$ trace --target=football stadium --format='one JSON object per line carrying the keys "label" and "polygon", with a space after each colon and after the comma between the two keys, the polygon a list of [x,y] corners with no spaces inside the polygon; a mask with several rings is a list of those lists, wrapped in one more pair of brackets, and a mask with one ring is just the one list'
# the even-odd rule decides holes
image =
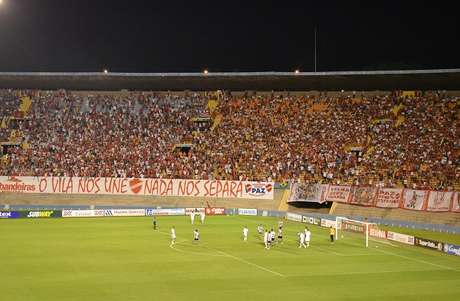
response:
{"label": "football stadium", "polygon": [[[218,72],[208,69],[179,72],[110,71],[107,67],[95,72],[80,72],[86,63],[75,61],[74,70],[52,71],[61,54],[34,57],[38,64],[20,58],[0,44],[0,54],[9,53],[7,60],[0,59],[0,300],[330,300],[460,300],[460,68],[426,68],[355,71],[317,71],[317,31],[314,27],[314,70]],[[33,36],[32,27],[42,28],[45,23],[22,27],[8,19],[17,4],[0,0],[0,39],[20,52],[2,25],[8,21],[16,33]],[[32,7],[45,17],[58,4],[45,0],[42,8]],[[63,29],[56,27],[67,8],[62,7],[50,24],[60,35]],[[71,46],[63,50],[66,62],[79,57]],[[51,62],[46,71],[23,71],[46,61]],[[110,13],[132,14],[114,1]],[[72,31],[80,52],[88,41]],[[113,63],[131,59],[115,51]],[[122,26],[110,19],[107,23],[119,31]],[[227,30],[242,36],[233,23]],[[84,6],[85,16],[91,20],[92,14]],[[239,57],[230,63],[240,68]],[[142,7],[153,14],[153,5]],[[42,42],[55,40],[45,36]]]}

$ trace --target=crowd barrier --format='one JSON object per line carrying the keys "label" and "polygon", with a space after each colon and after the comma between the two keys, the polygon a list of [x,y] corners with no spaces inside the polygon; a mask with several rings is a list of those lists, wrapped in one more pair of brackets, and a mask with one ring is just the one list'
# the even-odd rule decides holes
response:
{"label": "crowd barrier", "polygon": [[[234,215],[261,216],[283,218],[297,222],[310,224],[328,228],[331,227],[339,227],[336,223],[335,216],[330,215],[308,214],[308,215],[296,213],[279,211],[261,210],[254,208],[235,208],[207,207],[196,207],[192,208],[108,208],[86,209],[39,210],[18,210],[8,211],[4,210],[0,211],[0,219],[17,219],[22,218],[26,219],[55,218],[74,218],[109,217],[128,217],[151,216],[185,216],[195,212],[203,212],[208,215]],[[368,233],[372,237],[391,240],[396,242],[430,249],[452,255],[460,256],[460,246],[452,244],[410,235],[378,229],[373,229]]]}

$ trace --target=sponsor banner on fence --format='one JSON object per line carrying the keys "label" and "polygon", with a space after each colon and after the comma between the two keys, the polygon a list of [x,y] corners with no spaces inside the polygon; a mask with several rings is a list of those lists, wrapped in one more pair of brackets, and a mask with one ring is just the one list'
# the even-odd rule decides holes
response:
{"label": "sponsor banner on fence", "polygon": [[274,182],[234,181],[210,180],[166,179],[122,178],[84,177],[12,177],[0,176],[0,192],[43,193],[78,194],[85,194],[96,195],[100,194],[109,195],[129,195],[174,196],[221,198],[271,199],[274,197]]}
{"label": "sponsor banner on fence", "polygon": [[35,211],[25,211],[21,212],[22,217],[29,218],[53,218],[62,217],[62,211],[58,210],[37,210]]}
{"label": "sponsor banner on fence", "polygon": [[328,190],[326,195],[326,199],[327,201],[336,202],[341,202],[346,203],[349,201],[351,189],[351,186],[350,186],[329,185]]}
{"label": "sponsor banner on fence", "polygon": [[316,184],[306,184],[296,183],[291,186],[291,194],[288,202],[310,202],[323,203],[325,200],[325,195],[328,189],[328,185]]}
{"label": "sponsor banner on fence", "polygon": [[208,215],[225,215],[225,208],[210,207],[206,207],[208,208],[205,208],[205,213]]}
{"label": "sponsor banner on fence", "polygon": [[426,208],[426,202],[428,195],[429,191],[425,190],[420,190],[404,189],[403,192],[402,206],[404,209],[417,210],[425,210]]}
{"label": "sponsor banner on fence", "polygon": [[377,193],[377,189],[376,187],[366,186],[353,186],[351,190],[351,192],[350,203],[358,205],[367,206],[373,206],[375,202],[375,200]]}
{"label": "sponsor banner on fence", "polygon": [[185,213],[186,215],[190,215],[194,212],[200,213],[205,212],[205,208],[203,207],[199,208],[185,208]]}
{"label": "sponsor banner on fence", "polygon": [[402,188],[379,188],[377,194],[375,204],[376,207],[387,208],[399,208],[401,202],[403,190]]}
{"label": "sponsor banner on fence", "polygon": [[453,255],[460,256],[460,246],[455,245],[446,243],[444,243],[444,248],[443,248],[445,253]]}
{"label": "sponsor banner on fence", "polygon": [[287,212],[286,215],[286,219],[293,221],[300,222],[302,222],[302,215],[298,214],[292,213]]}
{"label": "sponsor banner on fence", "polygon": [[257,209],[238,208],[238,215],[249,215],[253,216],[257,215]]}
{"label": "sponsor banner on fence", "polygon": [[422,238],[416,237],[415,238],[415,245],[431,249],[440,250],[438,251],[443,251],[443,243],[436,241]]}
{"label": "sponsor banner on fence", "polygon": [[427,211],[433,211],[437,212],[450,211],[454,194],[454,192],[450,191],[451,192],[435,191],[430,191],[429,193],[427,207]]}
{"label": "sponsor banner on fence", "polygon": [[455,192],[453,199],[452,206],[452,211],[456,212],[460,212],[460,194],[459,192]]}
{"label": "sponsor banner on fence", "polygon": [[145,209],[105,209],[104,212],[104,216],[124,217],[129,216],[144,216],[147,214],[146,213]]}
{"label": "sponsor banner on fence", "polygon": [[313,217],[307,216],[302,216],[302,222],[305,223],[317,225],[320,225],[321,221],[321,219]]}
{"label": "sponsor banner on fence", "polygon": [[390,231],[387,231],[387,239],[410,245],[414,245],[414,240],[415,240],[414,236],[407,235]]}
{"label": "sponsor banner on fence", "polygon": [[382,230],[376,227],[372,227],[371,225],[371,228],[369,230],[369,235],[372,237],[386,239],[387,237],[387,232],[386,230]]}
{"label": "sponsor banner on fence", "polygon": [[[336,221],[334,220],[325,219],[321,219],[321,226],[324,227],[330,228],[331,227],[336,228]],[[340,230],[340,227],[339,228]]]}
{"label": "sponsor banner on fence", "polygon": [[95,210],[90,209],[92,210],[62,210],[62,217],[100,217],[104,216],[104,210],[101,209]]}
{"label": "sponsor banner on fence", "polygon": [[20,212],[14,211],[0,211],[0,218],[5,218],[3,219],[12,218],[20,218],[21,216]]}
{"label": "sponsor banner on fence", "polygon": [[170,216],[177,215],[185,215],[185,208],[153,208],[151,209],[146,209],[145,211],[146,216],[161,215],[167,216],[166,215]]}
{"label": "sponsor banner on fence", "polygon": [[364,224],[355,222],[354,221],[342,220],[340,224],[341,228],[341,229],[350,231],[355,232],[365,233],[366,226]]}

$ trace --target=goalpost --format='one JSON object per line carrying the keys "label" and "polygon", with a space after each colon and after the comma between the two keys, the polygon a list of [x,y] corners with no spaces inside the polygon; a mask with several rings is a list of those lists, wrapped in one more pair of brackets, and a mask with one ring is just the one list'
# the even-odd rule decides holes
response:
{"label": "goalpost", "polygon": [[365,238],[365,246],[368,247],[369,245],[369,235],[371,231],[371,230],[379,228],[378,227],[376,223],[365,222],[356,220],[349,219],[345,217],[336,217],[336,240],[338,240],[340,236],[338,234],[344,231],[347,231],[364,234]]}

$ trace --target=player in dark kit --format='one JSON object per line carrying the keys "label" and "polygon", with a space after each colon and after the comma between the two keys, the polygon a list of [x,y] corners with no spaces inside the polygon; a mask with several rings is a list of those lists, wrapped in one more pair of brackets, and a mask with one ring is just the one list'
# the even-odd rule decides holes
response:
{"label": "player in dark kit", "polygon": [[152,222],[153,226],[153,229],[156,230],[157,230],[157,222],[155,217],[154,217]]}

